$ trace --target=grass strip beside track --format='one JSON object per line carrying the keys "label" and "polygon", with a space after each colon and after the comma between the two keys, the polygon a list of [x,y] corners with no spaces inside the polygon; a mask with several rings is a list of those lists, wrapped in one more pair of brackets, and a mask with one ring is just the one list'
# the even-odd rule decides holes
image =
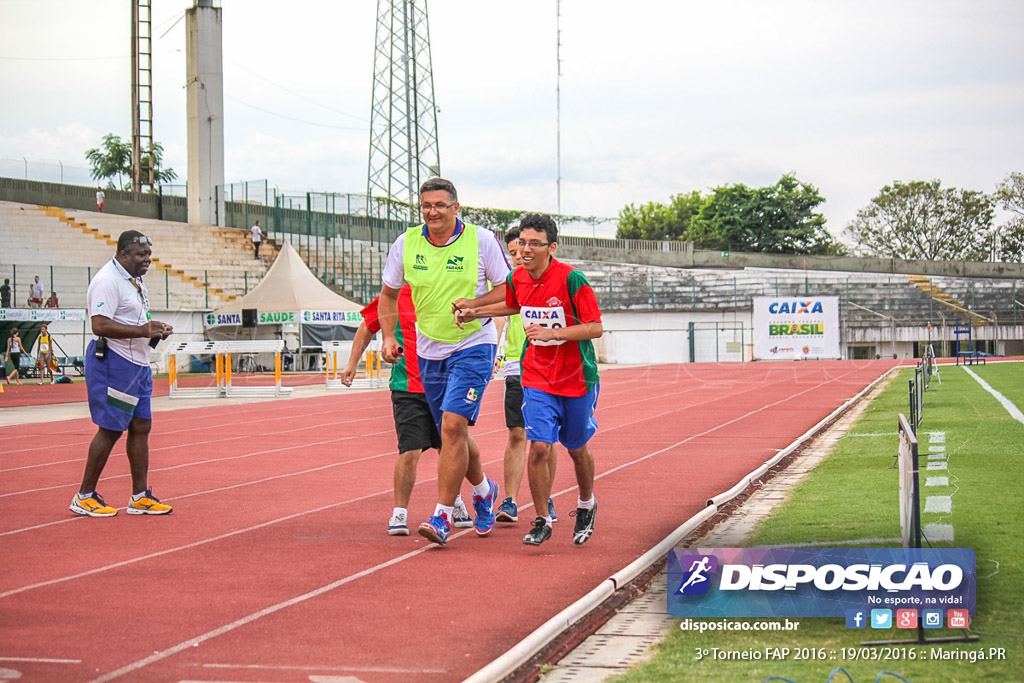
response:
{"label": "grass strip beside track", "polygon": [[[862,641],[916,637],[916,631],[847,629],[843,619],[803,618],[797,631],[710,631],[703,634],[675,629],[658,647],[656,657],[615,681],[759,681],[770,675],[801,683],[824,681],[840,666],[856,681],[873,681],[885,670],[915,681],[1017,681],[1024,656],[1024,542],[1020,533],[1024,500],[1019,493],[1023,478],[1024,429],[978,382],[958,367],[942,367],[942,381],[925,394],[924,421],[919,430],[922,463],[926,459],[931,432],[944,432],[950,486],[934,492],[952,496],[952,514],[923,514],[922,523],[953,524],[955,542],[932,542],[933,546],[973,548],[977,554],[977,611],[970,630],[981,637],[978,643],[899,646],[896,659],[873,661],[843,660],[842,648],[858,648]],[[896,414],[907,413],[909,370],[903,370],[866,411],[854,428],[839,441],[833,454],[792,491],[787,501],[757,528],[745,546],[755,547],[899,537],[895,456],[897,449]],[[992,364],[980,368],[978,374],[1020,408],[1024,408],[1024,364]],[[714,648],[724,652],[764,651],[777,647],[791,648],[786,660],[697,660],[696,650]],[[989,647],[1006,649],[1005,660],[935,661],[935,650],[989,651]],[[795,660],[793,652],[798,648],[836,653],[836,658]],[[926,631],[926,637],[950,636],[959,633],[945,629]],[[765,620],[731,619],[734,623]]]}

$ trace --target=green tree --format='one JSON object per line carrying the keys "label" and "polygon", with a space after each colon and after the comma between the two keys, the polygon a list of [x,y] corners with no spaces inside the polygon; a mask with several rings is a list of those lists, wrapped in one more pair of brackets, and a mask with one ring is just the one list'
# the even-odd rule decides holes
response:
{"label": "green tree", "polygon": [[1008,221],[997,229],[998,237],[994,250],[996,258],[1005,262],[1019,262],[1024,260],[1024,173],[1014,172],[1007,176],[997,187],[995,198],[1000,202],[1001,208],[1013,214]]}
{"label": "green tree", "polygon": [[698,190],[671,196],[671,204],[667,205],[657,202],[651,202],[638,206],[629,204],[619,212],[616,236],[621,239],[679,240],[689,239],[688,234],[691,222],[700,210],[706,200]]}
{"label": "green tree", "polygon": [[753,233],[758,230],[755,224],[756,190],[743,184],[716,187],[692,222],[687,236],[698,249],[750,251],[755,251]]}
{"label": "green tree", "polygon": [[835,254],[843,251],[825,228],[825,217],[815,209],[824,201],[817,188],[796,178],[794,173],[783,175],[775,184],[757,189],[740,184],[719,187],[714,190],[692,222],[689,237],[698,248],[707,249],[782,254]]}
{"label": "green tree", "polygon": [[[91,176],[96,180],[108,180],[107,188],[131,190],[132,166],[131,168],[132,149],[130,141],[122,141],[120,137],[111,133],[104,136],[100,147],[87,150],[85,156],[91,167]],[[154,183],[170,182],[178,177],[173,169],[161,169],[163,149],[161,143],[153,143],[153,153]],[[141,162],[144,169],[149,167],[149,153],[143,153]],[[116,177],[117,185],[112,184]]]}
{"label": "green tree", "polygon": [[854,244],[854,253],[889,258],[934,260],[985,260],[991,243],[994,199],[983,192],[942,187],[940,180],[903,182],[898,181],[884,187],[845,229],[844,233]]}

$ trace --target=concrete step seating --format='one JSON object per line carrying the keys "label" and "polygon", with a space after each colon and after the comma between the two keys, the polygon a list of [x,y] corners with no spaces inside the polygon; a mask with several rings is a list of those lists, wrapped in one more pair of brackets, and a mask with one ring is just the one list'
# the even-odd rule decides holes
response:
{"label": "concrete step seating", "polygon": [[261,250],[261,260],[253,259],[247,232],[242,231],[110,215],[84,211],[65,211],[55,208],[0,201],[0,235],[5,244],[0,268],[13,272],[12,266],[17,265],[18,298],[27,297],[27,285],[37,273],[49,291],[51,279],[62,306],[84,306],[86,289],[90,275],[114,255],[117,235],[127,229],[137,229],[153,237],[155,244],[154,264],[146,278],[152,306],[176,309],[207,309],[231,300],[256,286],[277,253],[276,247],[268,243]]}
{"label": "concrete step seating", "polygon": [[[923,322],[950,316],[952,309],[942,303],[948,301],[967,309],[1002,311],[1000,319],[1012,318],[1012,298],[1015,291],[1013,281],[982,279],[931,278],[937,285],[927,292],[906,276],[893,274],[765,269],[714,270],[710,269],[683,269],[648,266],[570,261],[587,274],[602,306],[608,310],[658,309],[691,310],[730,310],[736,308],[749,309],[754,296],[839,296],[844,305],[842,314],[847,324],[853,326],[877,326],[888,315],[904,321],[916,320]],[[939,288],[948,294],[939,299]],[[1024,319],[1024,308],[1018,313]]]}

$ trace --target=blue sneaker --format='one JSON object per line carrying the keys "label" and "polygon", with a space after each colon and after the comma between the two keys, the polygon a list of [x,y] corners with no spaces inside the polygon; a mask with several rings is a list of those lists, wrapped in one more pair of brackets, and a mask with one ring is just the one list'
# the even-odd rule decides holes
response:
{"label": "blue sneaker", "polygon": [[558,517],[555,511],[554,503],[552,498],[549,498],[548,501],[549,514],[551,518],[552,523],[558,522]]}
{"label": "blue sneaker", "polygon": [[487,479],[490,489],[488,494],[485,498],[475,494],[473,496],[473,503],[476,514],[474,525],[476,532],[479,536],[486,536],[493,530],[495,523],[495,518],[493,508],[499,494],[499,489],[498,484],[493,480]]}
{"label": "blue sneaker", "polygon": [[426,522],[421,523],[418,529],[418,533],[432,542],[441,545],[445,545],[447,541],[451,528],[450,521],[444,513],[438,515],[434,515]]}
{"label": "blue sneaker", "polygon": [[518,513],[516,504],[511,497],[506,497],[503,501],[496,515],[496,522],[507,523],[515,523],[518,519]]}

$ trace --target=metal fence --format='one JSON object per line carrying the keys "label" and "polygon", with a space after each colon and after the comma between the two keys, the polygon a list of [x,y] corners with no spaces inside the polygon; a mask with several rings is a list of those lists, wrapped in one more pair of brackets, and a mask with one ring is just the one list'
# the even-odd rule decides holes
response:
{"label": "metal fence", "polygon": [[[31,308],[30,289],[37,275],[44,286],[44,306],[55,308],[85,308],[88,285],[99,268],[89,267],[0,262],[0,281],[9,280],[12,308]],[[151,308],[163,310],[207,310],[218,307],[222,301],[210,290],[219,286],[221,272],[213,270],[203,271],[203,278],[197,285],[170,274],[168,270],[153,268],[145,277]],[[244,273],[241,294],[246,293],[258,284],[259,279]],[[55,302],[49,301],[52,295]]]}

